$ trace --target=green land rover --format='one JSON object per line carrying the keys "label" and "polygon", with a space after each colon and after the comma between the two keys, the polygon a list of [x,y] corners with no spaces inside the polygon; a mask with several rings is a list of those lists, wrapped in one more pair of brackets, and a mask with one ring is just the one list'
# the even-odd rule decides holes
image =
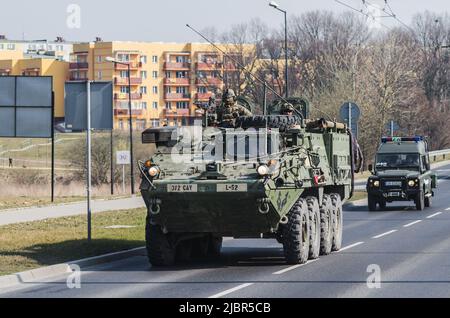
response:
{"label": "green land rover", "polygon": [[437,175],[430,170],[430,163],[427,143],[422,136],[415,136],[413,137],[383,137],[375,158],[375,166],[369,165],[369,169],[372,173],[367,182],[366,188],[368,195],[368,207],[369,211],[375,211],[378,205],[381,210],[386,209],[386,204],[396,201],[414,201],[416,206],[417,210],[422,210],[426,207],[431,207],[432,196],[434,195],[433,189],[437,187]]}

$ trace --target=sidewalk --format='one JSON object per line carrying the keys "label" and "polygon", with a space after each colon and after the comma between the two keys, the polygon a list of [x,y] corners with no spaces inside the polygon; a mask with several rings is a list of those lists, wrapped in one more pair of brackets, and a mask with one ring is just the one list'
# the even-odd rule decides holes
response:
{"label": "sidewalk", "polygon": [[[0,226],[10,224],[35,221],[47,219],[84,214],[87,214],[86,201],[66,204],[45,206],[46,207],[36,207],[12,209],[6,211],[0,212]],[[145,207],[145,204],[143,200],[139,195],[135,197],[112,200],[91,200],[92,212],[93,213],[115,210],[130,209]]]}

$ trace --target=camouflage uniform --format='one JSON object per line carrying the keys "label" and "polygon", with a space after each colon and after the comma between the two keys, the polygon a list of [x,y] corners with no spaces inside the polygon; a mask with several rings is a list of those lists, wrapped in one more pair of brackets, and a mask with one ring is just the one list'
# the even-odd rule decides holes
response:
{"label": "camouflage uniform", "polygon": [[234,122],[237,117],[242,116],[252,116],[252,113],[246,108],[236,103],[236,96],[233,90],[229,89],[223,93],[222,99],[222,103],[220,107],[218,107],[217,112],[218,120],[222,125],[229,126],[234,126]]}

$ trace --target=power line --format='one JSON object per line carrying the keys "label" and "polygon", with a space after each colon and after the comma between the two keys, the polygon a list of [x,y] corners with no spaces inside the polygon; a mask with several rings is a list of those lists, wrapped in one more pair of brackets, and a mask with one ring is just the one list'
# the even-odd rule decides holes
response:
{"label": "power line", "polygon": [[[358,9],[342,1],[338,0],[333,0],[336,2],[359,13],[363,15],[367,18],[373,20],[375,20],[376,17],[366,12],[365,13],[363,9]],[[390,30],[390,28],[384,24],[378,21],[379,24],[385,28],[389,30]],[[364,1],[363,2],[364,4]]]}

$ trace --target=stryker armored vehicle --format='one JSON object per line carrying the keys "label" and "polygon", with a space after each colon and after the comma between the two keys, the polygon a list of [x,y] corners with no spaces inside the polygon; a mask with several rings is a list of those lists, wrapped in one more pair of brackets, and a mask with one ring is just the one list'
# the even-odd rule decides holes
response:
{"label": "stryker armored vehicle", "polygon": [[426,207],[430,207],[434,193],[433,190],[437,185],[436,174],[430,170],[430,162],[427,143],[422,136],[417,136],[413,137],[383,137],[375,158],[375,167],[369,164],[369,169],[373,174],[368,180],[366,187],[368,194],[368,210],[375,211],[378,205],[381,210],[385,209],[387,203],[398,201],[414,201],[416,206],[417,210],[422,210]]}
{"label": "stryker armored vehicle", "polygon": [[[283,246],[287,264],[299,264],[340,249],[342,241],[342,203],[352,196],[355,165],[355,143],[348,128],[344,124],[324,119],[308,120],[309,104],[302,98],[290,98],[283,101],[277,101],[268,107],[267,115],[238,117],[233,128],[223,128],[211,121],[211,126],[174,127],[149,128],[142,133],[142,143],[154,145],[156,150],[149,160],[139,162],[142,180],[140,189],[148,210],[146,230],[147,251],[150,263],[155,266],[171,265],[178,260],[185,260],[191,257],[216,257],[220,255],[223,237],[244,238],[276,238]],[[294,115],[283,115],[279,108],[287,101],[296,108]]]}

